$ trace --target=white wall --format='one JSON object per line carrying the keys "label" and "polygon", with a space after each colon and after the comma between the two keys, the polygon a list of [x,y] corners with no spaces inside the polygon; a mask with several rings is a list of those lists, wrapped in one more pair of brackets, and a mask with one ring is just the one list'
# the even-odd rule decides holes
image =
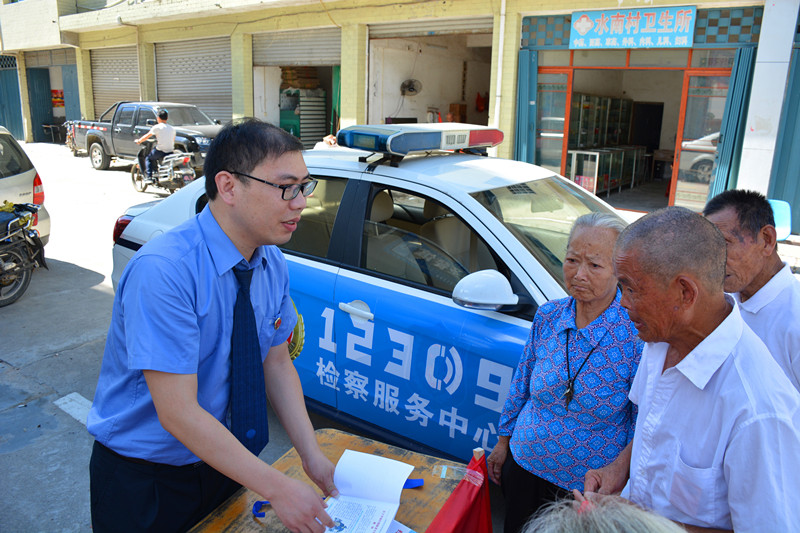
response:
{"label": "white wall", "polygon": [[798,16],[798,0],[774,0],[765,4],[761,33],[756,58],[747,114],[740,166],[736,184],[737,188],[755,190],[764,194],[768,193],[777,138],[792,49],[792,43],[796,29],[795,22]]}
{"label": "white wall", "polygon": [[586,94],[601,96],[617,97],[618,98],[623,96],[623,71],[617,70],[575,70],[573,78],[573,91]]}
{"label": "white wall", "polygon": [[[409,38],[405,39],[374,39],[370,41],[368,100],[368,121],[372,124],[384,123],[386,117],[415,117],[420,122],[429,122],[429,111],[438,111],[444,121],[451,103],[462,103],[467,105],[467,119],[484,125],[488,119],[488,110],[481,113],[475,111],[476,93],[489,93],[490,75],[490,58],[483,48],[471,48],[466,46],[466,36],[450,36]],[[421,81],[422,89],[417,95],[401,95],[400,86],[405,79],[415,79]]]}

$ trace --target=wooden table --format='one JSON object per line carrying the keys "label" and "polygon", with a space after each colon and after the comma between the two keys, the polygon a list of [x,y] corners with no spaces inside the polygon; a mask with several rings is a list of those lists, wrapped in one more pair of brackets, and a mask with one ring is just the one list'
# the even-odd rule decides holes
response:
{"label": "wooden table", "polygon": [[[419,533],[423,533],[458,484],[458,480],[433,477],[432,466],[439,464],[464,467],[465,465],[411,451],[334,429],[326,428],[315,432],[322,451],[335,465],[345,450],[349,449],[386,457],[413,465],[414,469],[409,478],[424,478],[424,485],[419,488],[403,490],[396,520]],[[253,502],[264,499],[253,491],[242,488],[195,526],[191,533],[208,532],[288,532],[269,506],[264,507],[265,517],[257,518],[252,514]],[[293,448],[271,465],[291,478],[306,482],[321,494],[320,489],[305,475],[298,452]]]}

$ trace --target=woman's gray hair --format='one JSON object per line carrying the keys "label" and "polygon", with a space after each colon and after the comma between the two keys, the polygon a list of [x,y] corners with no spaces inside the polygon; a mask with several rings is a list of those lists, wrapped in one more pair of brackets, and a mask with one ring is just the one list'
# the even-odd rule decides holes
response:
{"label": "woman's gray hair", "polygon": [[570,243],[576,230],[580,228],[605,228],[610,229],[616,232],[618,236],[626,228],[627,223],[617,215],[611,213],[597,212],[592,212],[578,217],[573,224],[567,242],[567,246]]}
{"label": "woman's gray hair", "polygon": [[683,528],[667,519],[619,498],[607,497],[599,500],[593,500],[589,509],[572,500],[563,500],[551,503],[540,509],[519,533],[673,533],[686,532]]}

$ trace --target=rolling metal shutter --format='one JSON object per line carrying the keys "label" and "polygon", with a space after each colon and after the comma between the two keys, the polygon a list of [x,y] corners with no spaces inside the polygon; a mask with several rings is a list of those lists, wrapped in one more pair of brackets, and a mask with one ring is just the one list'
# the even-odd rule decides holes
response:
{"label": "rolling metal shutter", "polygon": [[136,101],[140,99],[140,92],[138,68],[138,60],[135,46],[90,50],[95,119],[117,101],[126,100]]}
{"label": "rolling metal shutter", "polygon": [[341,30],[337,28],[323,28],[319,29],[287,32],[273,32],[254,34],[252,42],[253,65],[258,66],[326,66],[339,65],[341,61]]}
{"label": "rolling metal shutter", "polygon": [[232,116],[231,46],[229,37],[155,44],[157,92],[158,101],[193,104],[197,106],[212,118],[217,119],[224,123],[230,121]]}
{"label": "rolling metal shutter", "polygon": [[493,17],[475,17],[467,19],[437,19],[417,20],[392,23],[369,25],[369,37],[373,39],[453,34],[486,33],[493,33]]}

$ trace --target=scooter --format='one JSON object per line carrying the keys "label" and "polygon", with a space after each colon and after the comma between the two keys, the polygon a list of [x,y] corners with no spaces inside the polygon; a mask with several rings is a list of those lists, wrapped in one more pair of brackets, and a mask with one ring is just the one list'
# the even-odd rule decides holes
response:
{"label": "scooter", "polygon": [[79,151],[80,150],[75,141],[75,130],[76,124],[72,121],[66,121],[64,124],[66,132],[65,144],[69,148],[73,155],[73,156],[77,156]]}
{"label": "scooter", "polygon": [[139,152],[137,159],[131,169],[131,177],[134,188],[140,192],[144,192],[150,184],[167,190],[170,194],[194,180],[197,176],[191,163],[191,154],[179,151],[175,151],[158,160],[157,167],[154,171],[153,180],[148,180],[144,171],[145,166],[144,159],[151,150],[149,145]]}
{"label": "scooter", "polygon": [[48,269],[44,256],[44,246],[36,231],[31,229],[40,206],[35,204],[13,204],[9,202],[5,202],[0,208],[0,308],[9,305],[20,299],[30,284],[33,268],[40,266]]}

